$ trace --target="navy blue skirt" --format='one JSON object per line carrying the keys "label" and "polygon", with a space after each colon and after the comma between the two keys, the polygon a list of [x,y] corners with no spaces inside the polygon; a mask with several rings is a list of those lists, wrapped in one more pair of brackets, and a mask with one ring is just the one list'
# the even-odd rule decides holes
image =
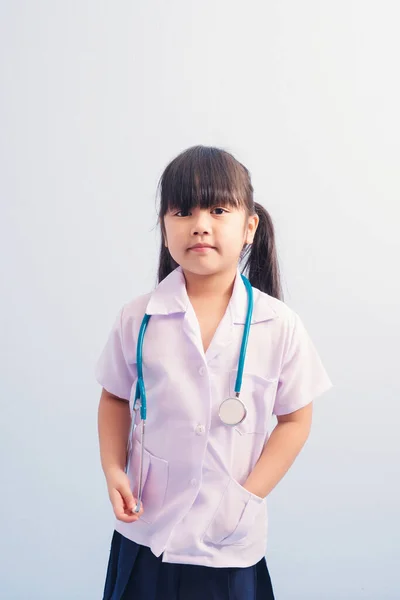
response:
{"label": "navy blue skirt", "polygon": [[103,600],[269,600],[275,600],[265,557],[254,566],[243,568],[216,568],[198,565],[178,564],[162,562],[162,556],[156,557],[148,547],[140,545],[124,537],[119,532],[114,531],[112,539],[104,591]]}

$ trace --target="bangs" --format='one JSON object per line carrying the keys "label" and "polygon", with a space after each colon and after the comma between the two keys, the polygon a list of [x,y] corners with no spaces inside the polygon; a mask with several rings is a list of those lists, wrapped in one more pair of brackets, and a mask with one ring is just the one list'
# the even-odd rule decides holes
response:
{"label": "bangs", "polygon": [[182,211],[186,213],[195,208],[208,209],[219,206],[239,208],[245,205],[246,190],[244,182],[245,173],[241,170],[245,168],[228,153],[217,148],[200,146],[196,146],[187,150],[174,159],[166,168],[160,181],[161,192],[160,213],[161,218],[169,211]]}

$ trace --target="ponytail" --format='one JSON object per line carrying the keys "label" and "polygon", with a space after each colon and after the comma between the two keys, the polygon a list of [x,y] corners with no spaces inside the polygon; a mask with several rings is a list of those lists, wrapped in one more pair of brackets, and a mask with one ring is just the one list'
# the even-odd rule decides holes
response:
{"label": "ponytail", "polygon": [[266,209],[258,203],[254,203],[255,211],[259,218],[259,222],[253,242],[250,247],[245,252],[245,261],[244,270],[248,270],[248,277],[252,286],[278,299],[283,300],[283,294],[281,286],[279,267],[276,249],[274,228],[272,220]]}

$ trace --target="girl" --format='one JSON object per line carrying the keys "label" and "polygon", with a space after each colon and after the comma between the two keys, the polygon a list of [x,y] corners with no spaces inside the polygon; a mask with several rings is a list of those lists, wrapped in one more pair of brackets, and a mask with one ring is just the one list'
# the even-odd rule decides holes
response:
{"label": "girl", "polygon": [[[333,386],[299,316],[283,303],[272,221],[266,210],[254,202],[249,171],[228,152],[214,147],[195,146],[178,155],[166,168],[160,180],[161,198],[159,217],[162,236],[157,289],[128,302],[119,313],[97,366],[97,379],[103,388],[98,413],[101,462],[116,519],[105,585],[104,600],[273,600],[274,596],[266,561],[267,523],[266,497],[288,470],[309,436],[313,399]],[[139,408],[147,395],[146,434],[142,445]],[[137,346],[144,315],[149,315],[142,343],[142,358]],[[268,430],[274,414],[279,422],[270,435]],[[240,273],[247,272],[250,284]]]}

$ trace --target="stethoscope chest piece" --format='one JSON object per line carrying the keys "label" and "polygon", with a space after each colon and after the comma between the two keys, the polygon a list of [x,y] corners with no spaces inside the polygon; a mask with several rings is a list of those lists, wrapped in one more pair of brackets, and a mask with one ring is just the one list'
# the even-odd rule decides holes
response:
{"label": "stethoscope chest piece", "polygon": [[[239,358],[237,377],[234,390],[236,397],[230,397],[223,401],[219,408],[219,416],[222,422],[229,426],[234,426],[243,422],[247,414],[247,410],[245,405],[239,398],[241,387],[244,366],[253,308],[253,294],[252,287],[248,279],[243,274],[241,276],[247,290],[248,296],[248,305]],[[138,336],[136,355],[137,370],[138,376],[134,403],[132,412],[137,410],[136,404],[140,401],[141,435],[141,445],[140,462],[138,476],[138,483],[137,504],[133,512],[139,513],[142,501],[143,479],[143,455],[145,443],[144,439],[145,435],[145,426],[147,411],[146,393],[143,375],[143,358],[142,354],[144,335],[151,316],[146,313],[143,318]],[[127,459],[125,469],[128,474],[130,464],[132,436],[136,426],[135,411],[132,415],[131,424],[131,429],[128,442]]]}
{"label": "stethoscope chest piece", "polygon": [[227,425],[234,426],[239,424],[244,421],[247,414],[247,410],[245,404],[237,397],[230,397],[222,402],[219,408],[219,416],[222,422]]}

